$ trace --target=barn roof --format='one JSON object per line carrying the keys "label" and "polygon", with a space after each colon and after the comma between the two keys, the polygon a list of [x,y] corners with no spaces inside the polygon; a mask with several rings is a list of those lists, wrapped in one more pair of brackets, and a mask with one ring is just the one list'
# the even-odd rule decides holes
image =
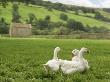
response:
{"label": "barn roof", "polygon": [[11,25],[12,29],[13,27],[16,28],[32,28],[31,24],[27,24],[19,23],[12,23]]}

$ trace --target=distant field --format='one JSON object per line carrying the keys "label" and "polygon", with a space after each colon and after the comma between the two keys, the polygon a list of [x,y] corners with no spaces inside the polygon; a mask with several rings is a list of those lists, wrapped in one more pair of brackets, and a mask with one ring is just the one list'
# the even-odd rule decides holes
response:
{"label": "distant field", "polygon": [[[92,40],[68,39],[27,39],[10,39],[4,38],[6,39],[0,39],[0,82],[64,82],[65,79],[65,82],[110,82],[110,40]],[[61,76],[61,73],[56,73],[56,75],[52,75],[52,74],[47,75],[44,71],[42,65],[50,59],[52,58],[53,54],[53,49],[57,46],[61,47],[61,51],[58,56],[62,59],[66,59],[70,60],[71,58],[71,51],[75,48],[79,49],[82,47],[86,47],[90,50],[90,54],[86,54],[85,57],[89,62],[89,64],[91,67],[89,71],[83,74],[78,73],[71,75],[67,77],[63,76]]]}
{"label": "distant field", "polygon": [[[57,10],[49,11],[45,8],[40,6],[36,6],[30,5],[32,6],[27,6],[21,3],[21,5],[19,5],[20,9],[19,7],[21,17],[23,17],[21,19],[23,23],[27,18],[28,20],[28,14],[30,13],[34,13],[38,19],[43,18],[47,15],[50,15],[51,16],[51,20],[55,22],[56,22],[60,21],[65,22],[59,19],[60,13],[63,13],[65,12],[63,12]],[[110,27],[110,23],[105,22],[97,20],[96,20],[93,18],[84,17],[84,16],[75,15],[74,12],[70,11],[72,12],[69,11],[67,13],[66,11],[65,14],[67,14],[69,18],[73,18],[73,19],[81,22],[85,25],[89,25],[93,27],[94,26],[100,27],[103,26],[109,28],[110,28],[109,25]],[[10,2],[6,9],[4,7],[3,9],[1,5],[0,8],[0,17],[4,17],[8,23],[10,23],[12,18],[12,14],[11,16],[12,10],[12,5]],[[87,14],[91,16],[94,17],[94,14],[89,14],[89,13]],[[108,16],[108,14],[103,14],[106,15]]]}

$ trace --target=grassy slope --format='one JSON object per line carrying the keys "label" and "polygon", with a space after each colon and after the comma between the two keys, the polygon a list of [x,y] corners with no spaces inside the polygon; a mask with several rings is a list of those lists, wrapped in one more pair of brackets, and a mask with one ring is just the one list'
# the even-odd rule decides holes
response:
{"label": "grassy slope", "polygon": [[103,14],[101,15],[103,15],[108,18],[110,18],[110,13],[106,12],[100,10],[99,12]]}
{"label": "grassy slope", "polygon": [[[0,81],[7,82],[11,82],[9,78],[14,78],[15,81],[13,82],[34,82],[34,81],[31,80],[34,78],[35,82],[58,82],[64,82],[64,79],[66,80],[65,82],[110,82],[110,54],[109,56],[110,50],[109,52],[110,46],[110,41],[108,40],[75,40],[67,39],[69,40],[63,39],[23,39],[0,39],[0,77]],[[90,67],[91,65],[91,69],[87,72],[83,74],[81,74],[77,73],[72,75],[67,77],[63,76],[62,77],[60,73],[58,73],[55,75],[47,75],[44,71],[42,65],[50,59],[52,58],[53,54],[53,49],[57,46],[58,46],[62,49],[58,56],[63,59],[71,59],[71,52],[74,48],[78,48],[79,49],[82,47],[88,47],[86,48],[90,49],[90,54],[84,56],[89,62]],[[52,80],[52,81],[49,80],[53,79]],[[6,79],[8,80],[5,80]]]}
{"label": "grassy slope", "polygon": [[[61,11],[53,10],[54,11],[49,11],[43,7],[37,6],[26,6],[22,4],[20,6],[20,13],[22,17],[22,21],[24,21],[28,18],[28,14],[30,13],[34,13],[35,14],[37,18],[43,18],[47,15],[50,15],[52,19],[51,20],[56,22],[57,21],[63,21],[59,19],[59,14],[60,16]],[[84,25],[97,26],[97,27],[104,26],[108,28],[110,28],[109,25],[110,27],[110,23],[105,22],[96,20],[91,18],[80,16],[73,14],[72,14],[68,12],[69,13],[65,13],[70,17],[68,18],[72,18],[83,23]],[[2,17],[6,18],[7,22],[9,22],[10,24],[11,20],[11,16],[12,18],[11,14],[12,8],[11,9],[12,5],[10,4],[9,4],[6,9],[3,9],[0,5],[0,17]]]}

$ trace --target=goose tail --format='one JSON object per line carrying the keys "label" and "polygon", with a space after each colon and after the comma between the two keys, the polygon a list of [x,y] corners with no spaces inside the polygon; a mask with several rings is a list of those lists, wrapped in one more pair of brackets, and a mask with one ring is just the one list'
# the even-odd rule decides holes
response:
{"label": "goose tail", "polygon": [[47,64],[43,64],[43,66],[46,72],[48,72],[49,68]]}

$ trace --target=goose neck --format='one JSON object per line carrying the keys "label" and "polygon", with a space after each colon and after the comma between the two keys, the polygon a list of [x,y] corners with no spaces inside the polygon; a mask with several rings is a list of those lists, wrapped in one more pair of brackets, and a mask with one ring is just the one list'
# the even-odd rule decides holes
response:
{"label": "goose neck", "polygon": [[84,52],[80,51],[78,56],[81,58],[83,58],[83,53]]}
{"label": "goose neck", "polygon": [[54,50],[54,55],[53,59],[58,59],[57,54],[58,53],[57,50]]}

